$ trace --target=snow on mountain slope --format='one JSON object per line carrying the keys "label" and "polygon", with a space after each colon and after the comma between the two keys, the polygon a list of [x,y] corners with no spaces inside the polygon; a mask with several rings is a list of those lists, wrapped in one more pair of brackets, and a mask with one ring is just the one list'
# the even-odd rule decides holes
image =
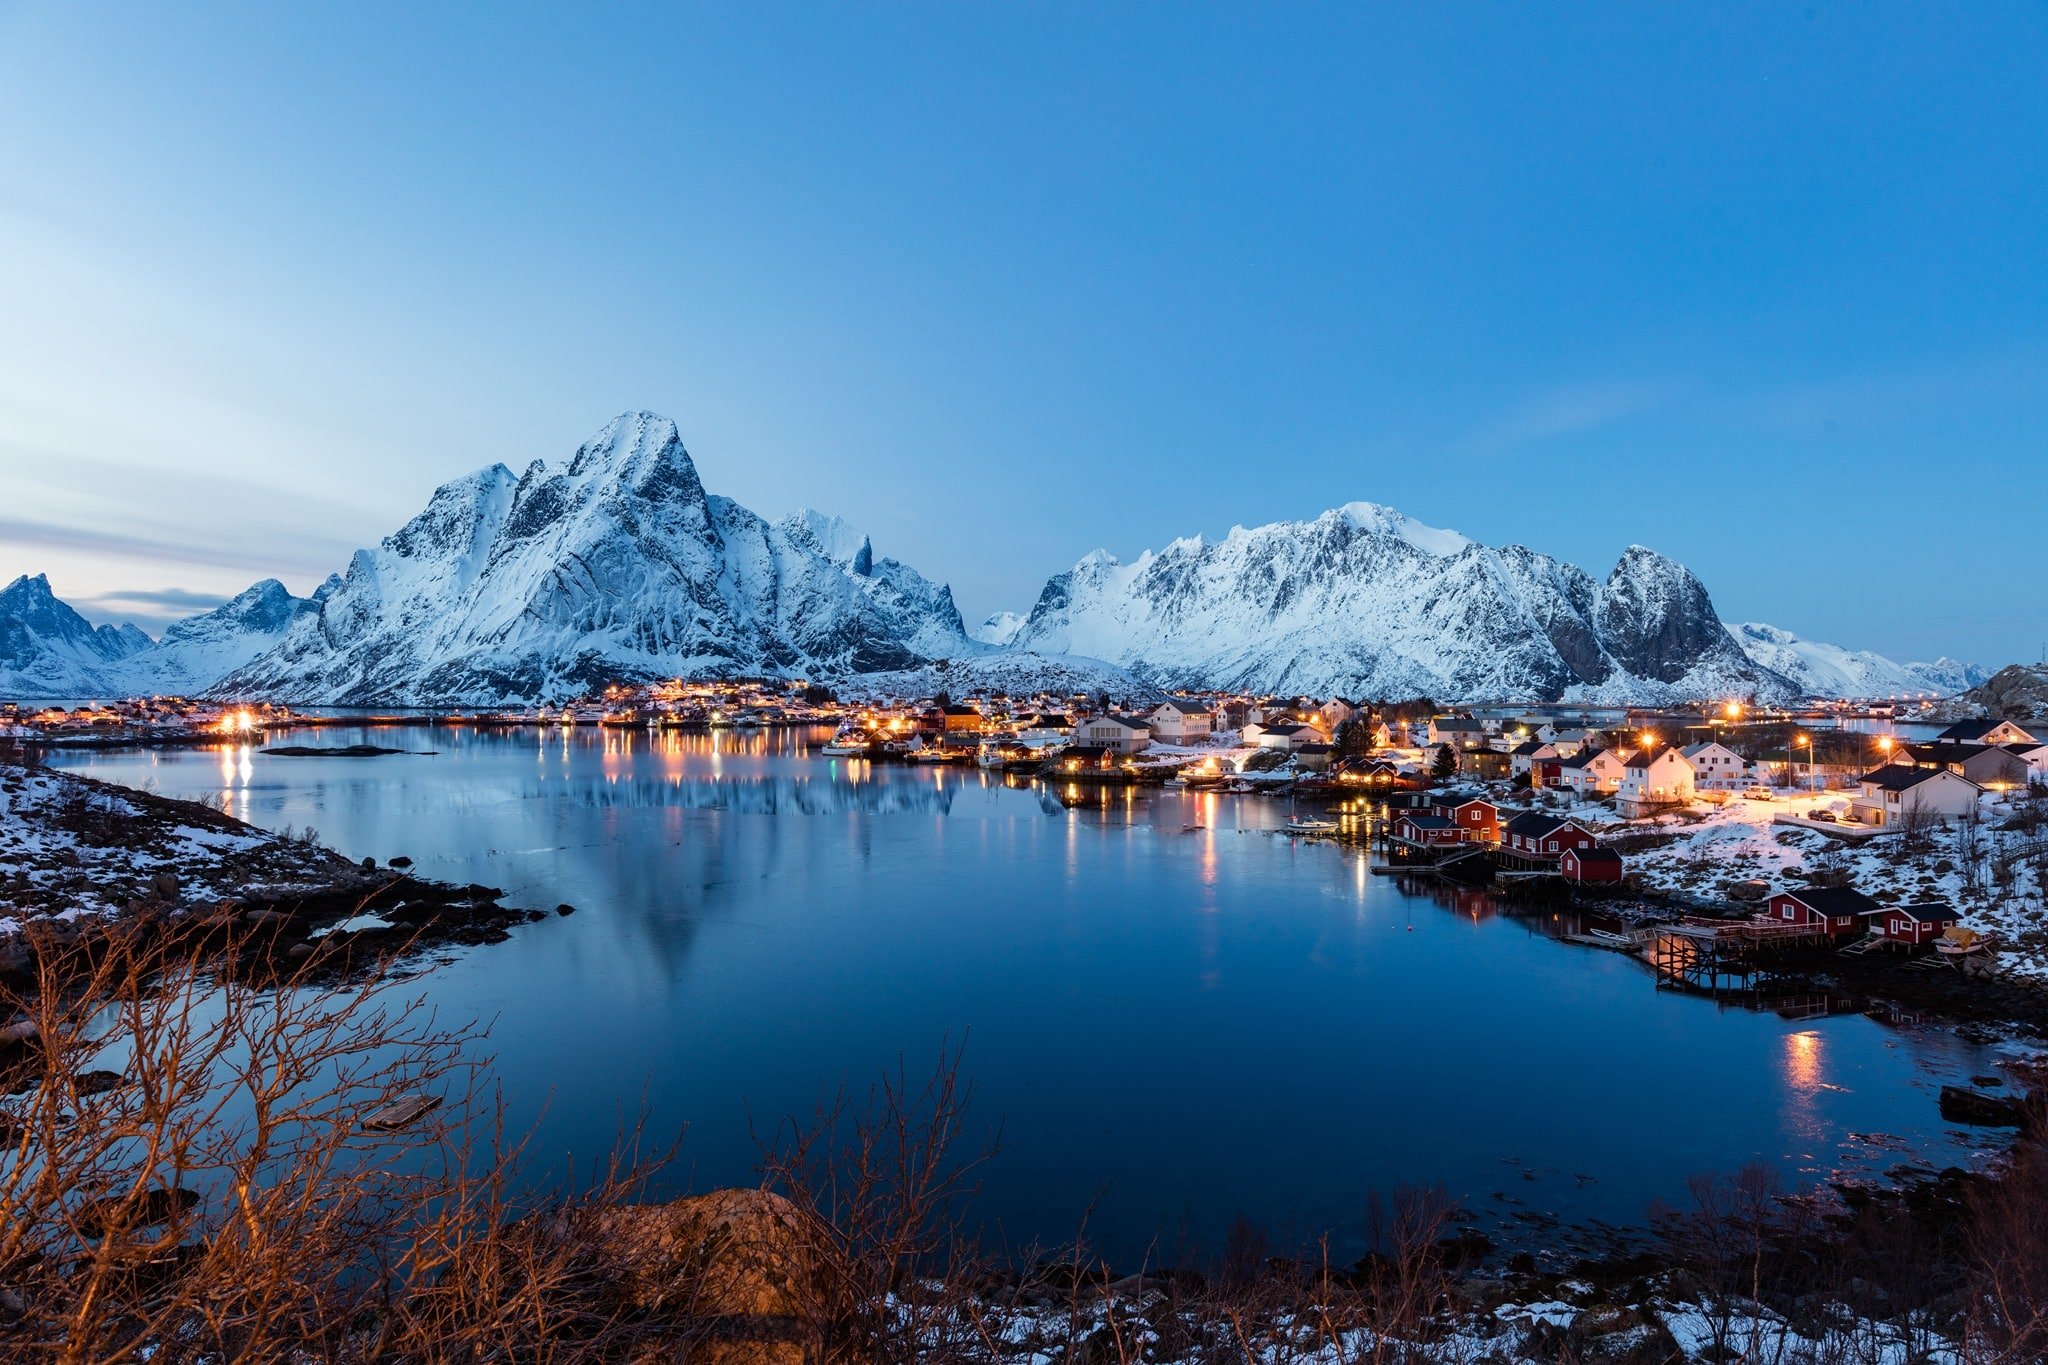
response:
{"label": "snow on mountain slope", "polygon": [[132,625],[96,627],[53,594],[46,575],[22,576],[0,591],[0,698],[88,698],[118,695],[126,691],[122,662],[152,645],[148,636]]}
{"label": "snow on mountain slope", "polygon": [[999,648],[1009,645],[1026,621],[1026,615],[1009,611],[1000,611],[990,615],[970,631],[973,638],[982,643]]}
{"label": "snow on mountain slope", "polygon": [[320,601],[341,582],[334,576],[311,599],[294,598],[277,579],[262,580],[215,609],[169,626],[155,644],[126,660],[120,673],[127,691],[135,693],[182,695],[201,693],[219,679],[282,641],[293,623],[303,615],[317,613]]}
{"label": "snow on mountain slope", "polygon": [[1524,547],[1489,548],[1372,503],[1352,503],[1307,521],[1234,529],[1220,542],[1184,538],[1127,564],[1100,550],[1049,581],[1013,643],[1018,648],[1099,656],[1163,687],[1207,685],[1263,691],[1379,696],[1428,694],[1443,701],[1512,698],[1656,701],[1703,695],[1786,695],[1789,682],[1757,666],[1728,638],[1700,582],[1684,567],[1641,547],[1631,547],[1605,580]]}
{"label": "snow on mountain slope", "polygon": [[1752,622],[1727,627],[1739,647],[1758,665],[1788,678],[1804,696],[1854,699],[1898,696],[1917,693],[1952,695],[1984,681],[1984,674],[1975,667],[1944,658],[1932,663],[1899,663],[1871,651],[1855,651],[1834,645],[1806,640],[1778,627]]}
{"label": "snow on mountain slope", "polygon": [[530,702],[565,697],[608,683],[696,674],[766,673],[831,677],[916,665],[948,654],[975,654],[948,591],[893,560],[876,560],[866,539],[837,519],[806,511],[772,524],[730,500],[707,493],[672,421],[640,411],[617,417],[561,467],[537,460],[518,476],[501,464],[443,486],[422,513],[376,548],[356,553],[342,582],[275,647],[221,681],[216,692],[324,703]]}

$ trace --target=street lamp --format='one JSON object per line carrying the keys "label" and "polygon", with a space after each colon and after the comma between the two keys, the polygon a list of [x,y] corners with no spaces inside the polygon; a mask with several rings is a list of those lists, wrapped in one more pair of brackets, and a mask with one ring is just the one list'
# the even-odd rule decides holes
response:
{"label": "street lamp", "polygon": [[1794,741],[1795,747],[1806,747],[1809,755],[1809,790],[1813,790],[1814,768],[1814,755],[1811,737],[1802,734],[1796,736]]}

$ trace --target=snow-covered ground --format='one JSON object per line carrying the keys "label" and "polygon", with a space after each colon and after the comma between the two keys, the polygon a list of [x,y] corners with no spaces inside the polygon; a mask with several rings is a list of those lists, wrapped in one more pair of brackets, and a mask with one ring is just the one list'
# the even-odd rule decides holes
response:
{"label": "snow-covered ground", "polygon": [[354,871],[346,859],[317,845],[258,830],[201,806],[170,802],[63,773],[0,765],[0,939],[15,934],[30,920],[66,922],[151,910],[199,909],[259,891],[270,896],[323,888]]}
{"label": "snow-covered ground", "polygon": [[1627,852],[1627,868],[1649,891],[1719,897],[1735,882],[1759,877],[1776,889],[1836,878],[1884,903],[1947,902],[1958,910],[1966,927],[1994,934],[2001,964],[2014,974],[2048,981],[2048,823],[2029,833],[2025,792],[1985,797],[1975,832],[1957,822],[1933,828],[1919,847],[1908,847],[1900,835],[1883,834],[1855,843],[1810,829],[1772,823],[1780,815],[1804,816],[1809,811],[1847,812],[1848,793],[1791,790],[1766,801],[1739,797],[1719,807],[1703,806],[1635,821],[1618,821],[1610,807],[1598,804],[1578,807],[1573,814],[1605,837],[1624,839],[1651,833],[1671,836],[1667,844]]}

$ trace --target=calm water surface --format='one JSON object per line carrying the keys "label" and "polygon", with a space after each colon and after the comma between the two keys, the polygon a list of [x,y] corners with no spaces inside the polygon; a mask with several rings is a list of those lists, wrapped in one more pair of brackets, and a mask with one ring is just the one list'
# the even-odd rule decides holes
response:
{"label": "calm water surface", "polygon": [[284,758],[231,749],[65,755],[64,765],[173,796],[225,795],[235,813],[264,827],[308,826],[351,857],[411,855],[424,875],[504,887],[512,903],[580,912],[517,930],[511,942],[468,952],[427,979],[449,1015],[488,1018],[507,1094],[550,1159],[598,1157],[645,1095],[656,1133],[687,1125],[678,1188],[750,1181],[757,1157],[748,1122],[807,1112],[824,1093],[903,1062],[916,1074],[964,1037],[980,1122],[1001,1123],[1006,1150],[988,1172],[978,1210],[1011,1246],[1070,1239],[1082,1220],[1115,1257],[1209,1245],[1241,1214],[1282,1237],[1356,1232],[1369,1195],[1402,1184],[1441,1184],[1484,1220],[1638,1223],[1651,1199],[1681,1197],[1686,1175],[1765,1159],[1801,1180],[1880,1172],[1909,1159],[1961,1164],[1988,1138],[1947,1128],[1935,1109],[1938,1084],[1988,1070],[1996,1058],[1950,1034],[1848,1015],[1796,1021],[1660,991],[1633,960],[1551,940],[1547,917],[1507,918],[1481,896],[1415,895],[1367,872],[1359,851],[1283,838],[1284,801],[1121,792],[1079,809],[975,771],[877,767],[813,754],[818,735],[329,729],[291,737],[308,745],[371,742],[434,753],[367,759]]}

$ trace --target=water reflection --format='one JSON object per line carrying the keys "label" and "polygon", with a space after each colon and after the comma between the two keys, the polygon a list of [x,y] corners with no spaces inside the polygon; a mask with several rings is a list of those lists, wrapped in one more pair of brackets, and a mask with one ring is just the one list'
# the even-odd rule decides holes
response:
{"label": "water reflection", "polygon": [[[1898,1153],[1958,1162],[1929,1087],[1987,1067],[1978,1050],[1952,1036],[1844,1015],[1752,985],[1741,1004],[1792,1011],[1795,1021],[1667,990],[1635,959],[1555,942],[1598,921],[1438,882],[1372,875],[1359,849],[1280,836],[1287,803],[1203,793],[1142,792],[824,758],[804,732],[553,731],[322,731],[302,743],[386,743],[414,754],[366,760],[270,759],[245,749],[62,757],[111,781],[151,781],[167,795],[229,795],[237,813],[271,827],[312,825],[350,857],[412,855],[425,875],[502,887],[521,905],[579,907],[422,978],[448,1016],[495,1018],[493,1045],[518,1124],[538,1118],[541,1163],[603,1151],[625,1106],[648,1094],[656,1133],[688,1125],[683,1179],[700,1186],[756,1179],[749,1121],[808,1111],[822,1092],[931,1057],[941,1040],[967,1034],[981,1117],[1006,1131],[982,1207],[1012,1244],[1070,1237],[1083,1215],[1112,1248],[1138,1255],[1164,1226],[1201,1238],[1243,1212],[1281,1238],[1350,1226],[1373,1190],[1438,1182],[1471,1207],[1631,1222],[1695,1171],[1732,1169],[1759,1155],[1788,1171],[1851,1169],[1866,1156],[1852,1134],[1888,1132]],[[1598,1180],[1504,1184],[1509,1156],[1525,1171],[1584,1171]],[[1616,1105],[1617,1078],[1684,1077],[1684,1084],[1634,1084]]]}

